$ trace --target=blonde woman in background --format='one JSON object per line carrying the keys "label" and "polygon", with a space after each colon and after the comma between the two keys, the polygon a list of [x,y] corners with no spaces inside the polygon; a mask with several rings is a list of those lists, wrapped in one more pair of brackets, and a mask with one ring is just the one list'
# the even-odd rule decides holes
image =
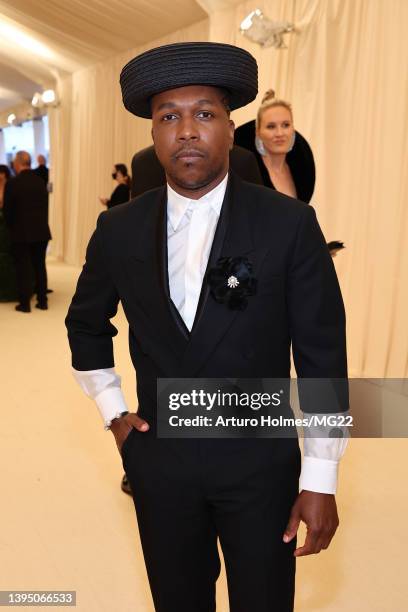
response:
{"label": "blonde woman in background", "polygon": [[268,90],[265,94],[257,114],[257,118],[242,125],[235,130],[235,144],[248,149],[255,155],[264,185],[274,189],[305,202],[309,203],[313,194],[315,183],[315,166],[312,150],[303,136],[295,130],[291,106],[288,102],[275,98],[274,90]]}
{"label": "blonde woman in background", "polygon": [[256,125],[256,135],[255,144],[258,152],[267,171],[268,176],[265,182],[278,191],[294,198],[298,198],[296,186],[291,170],[286,159],[287,154],[292,150],[295,140],[295,133],[292,110],[289,103],[275,98],[274,90],[268,90],[264,96],[257,114]]}
{"label": "blonde woman in background", "polygon": [[[292,107],[289,102],[276,98],[274,90],[268,90],[263,97],[261,105],[258,110],[256,119],[245,124],[235,130],[235,143],[251,151],[255,154],[264,185],[309,204],[313,194],[315,183],[315,165],[312,151],[308,143],[302,135],[295,130]],[[328,243],[329,250],[332,256],[336,255],[337,251],[344,247],[342,242],[333,241]]]}

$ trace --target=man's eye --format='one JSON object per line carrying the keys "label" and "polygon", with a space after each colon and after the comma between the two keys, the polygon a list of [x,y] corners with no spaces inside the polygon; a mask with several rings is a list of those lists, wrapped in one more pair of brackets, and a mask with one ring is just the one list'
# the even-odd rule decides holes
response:
{"label": "man's eye", "polygon": [[162,117],[162,121],[168,121],[176,117],[176,115],[172,114],[167,114]]}
{"label": "man's eye", "polygon": [[200,117],[206,119],[211,117],[214,115],[209,111],[201,111],[198,113],[198,117]]}

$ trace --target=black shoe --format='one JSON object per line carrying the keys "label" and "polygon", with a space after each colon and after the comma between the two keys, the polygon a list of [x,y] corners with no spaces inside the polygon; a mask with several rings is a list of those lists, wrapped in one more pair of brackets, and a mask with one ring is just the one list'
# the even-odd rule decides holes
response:
{"label": "black shoe", "polygon": [[128,494],[128,495],[132,495],[132,491],[126,475],[125,473],[124,475],[121,482],[121,487],[122,491]]}
{"label": "black shoe", "polygon": [[49,309],[48,308],[48,307],[47,303],[38,303],[34,306],[38,309],[45,310]]}
{"label": "black shoe", "polygon": [[15,310],[18,311],[23,312],[27,312],[25,313],[31,312],[31,307],[20,303],[15,306]]}

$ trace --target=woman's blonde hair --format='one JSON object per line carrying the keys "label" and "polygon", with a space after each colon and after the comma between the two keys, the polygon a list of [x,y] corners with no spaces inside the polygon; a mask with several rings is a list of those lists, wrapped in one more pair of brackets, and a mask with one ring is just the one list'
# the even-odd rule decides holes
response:
{"label": "woman's blonde hair", "polygon": [[281,99],[275,98],[275,91],[272,89],[267,90],[262,99],[262,101],[257,113],[256,122],[256,129],[259,130],[263,113],[269,108],[281,106],[287,109],[291,113],[292,119],[293,116],[291,104]]}

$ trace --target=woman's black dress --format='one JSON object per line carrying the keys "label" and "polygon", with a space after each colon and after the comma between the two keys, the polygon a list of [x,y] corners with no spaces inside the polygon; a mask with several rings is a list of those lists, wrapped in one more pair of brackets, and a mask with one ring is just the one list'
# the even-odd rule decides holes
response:
{"label": "woman's black dress", "polygon": [[107,205],[108,208],[112,208],[112,207],[129,201],[130,197],[130,187],[122,183],[116,187],[111,196],[110,200],[108,200]]}
{"label": "woman's black dress", "polygon": [[[290,169],[296,189],[298,199],[304,202],[309,203],[312,197],[315,185],[315,165],[312,151],[307,141],[300,133],[296,131],[295,143],[291,151],[286,156],[286,160]],[[235,129],[234,143],[251,151],[256,157],[264,185],[274,189],[267,169],[262,159],[255,146],[255,138],[256,132],[255,119]]]}

